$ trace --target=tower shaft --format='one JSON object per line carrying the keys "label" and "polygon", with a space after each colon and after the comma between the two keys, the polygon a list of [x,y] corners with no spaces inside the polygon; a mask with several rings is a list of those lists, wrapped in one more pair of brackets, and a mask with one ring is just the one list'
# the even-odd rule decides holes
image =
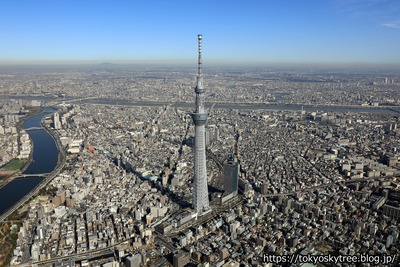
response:
{"label": "tower shaft", "polygon": [[202,61],[202,35],[198,34],[198,65],[197,82],[195,90],[196,96],[196,105],[195,112],[191,114],[195,127],[195,135],[194,158],[194,170],[193,193],[193,207],[199,215],[210,209],[208,197],[207,175],[206,166],[205,130],[205,125],[209,114],[204,110],[204,101],[203,97],[205,90],[203,86]]}

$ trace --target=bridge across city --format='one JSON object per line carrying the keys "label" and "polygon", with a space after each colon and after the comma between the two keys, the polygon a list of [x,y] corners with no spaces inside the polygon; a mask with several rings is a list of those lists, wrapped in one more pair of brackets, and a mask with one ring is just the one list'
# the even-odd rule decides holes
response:
{"label": "bridge across city", "polygon": [[55,100],[62,103],[82,102],[81,101],[94,99],[98,99],[98,97],[94,96],[90,96],[92,97],[75,98],[65,99]]}
{"label": "bridge across city", "polygon": [[16,177],[17,178],[30,177],[35,176],[40,177],[44,177],[50,174],[51,173],[41,173],[37,174],[21,174]]}
{"label": "bridge across city", "polygon": [[30,127],[28,128],[23,129],[26,131],[36,130],[40,130],[44,128],[42,127]]}

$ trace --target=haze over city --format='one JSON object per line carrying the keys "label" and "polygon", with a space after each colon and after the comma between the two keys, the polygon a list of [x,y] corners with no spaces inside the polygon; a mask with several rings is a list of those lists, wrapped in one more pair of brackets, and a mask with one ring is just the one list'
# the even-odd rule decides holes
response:
{"label": "haze over city", "polygon": [[188,1],[156,1],[5,1],[2,5],[0,16],[3,37],[0,46],[0,64],[49,63],[79,62],[90,63],[109,61],[115,63],[188,63],[197,44],[190,38],[186,38],[194,33],[203,33],[209,44],[204,52],[208,63],[232,64],[243,63],[269,64],[274,63],[364,63],[397,64],[400,60],[398,45],[400,41],[400,2],[395,0],[380,1],[376,0],[280,1],[215,1],[207,0],[198,2]]}

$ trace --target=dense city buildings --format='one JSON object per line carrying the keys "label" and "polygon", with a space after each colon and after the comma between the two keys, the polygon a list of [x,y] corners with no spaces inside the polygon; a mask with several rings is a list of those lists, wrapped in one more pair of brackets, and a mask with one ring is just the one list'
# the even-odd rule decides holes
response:
{"label": "dense city buildings", "polygon": [[[15,158],[28,158],[32,148],[26,131],[18,127],[30,107],[42,104],[54,106],[59,110],[43,119],[43,123],[60,142],[60,150],[67,152],[65,163],[52,181],[23,207],[27,215],[22,222],[12,222],[17,243],[11,252],[11,265],[70,266],[276,266],[276,260],[295,255],[370,256],[370,263],[399,255],[400,180],[399,74],[355,71],[280,71],[269,69],[246,69],[208,67],[203,84],[201,68],[197,70],[196,96],[207,98],[207,106],[201,100],[193,114],[193,78],[196,71],[174,68],[107,65],[88,68],[69,68],[33,74],[24,70],[13,70],[19,76],[3,75],[0,81],[1,104],[0,115],[1,160],[3,165]],[[196,148],[198,130],[192,115],[207,114],[207,123],[202,130],[207,197],[210,212],[196,218],[192,208],[196,187]],[[399,259],[394,259],[392,266],[396,266]],[[302,266],[298,261],[294,266]]]}
{"label": "dense city buildings", "polygon": [[2,184],[4,178],[20,169],[17,167],[19,166],[28,160],[31,153],[32,146],[28,134],[21,126],[22,121],[29,113],[31,108],[39,106],[41,104],[36,101],[27,101],[11,99],[7,100],[2,98],[0,101],[0,173],[0,184]]}
{"label": "dense city buildings", "polygon": [[[344,106],[348,105],[369,106],[398,104],[400,100],[398,89],[400,81],[397,69],[381,70],[377,68],[358,69],[310,66],[302,68],[261,67],[219,66],[206,64],[207,78],[204,82],[204,88],[213,88],[205,93],[207,103],[244,103],[318,105]],[[194,70],[193,65],[172,66],[168,65],[159,65],[149,66],[145,65],[99,64],[100,65],[76,66],[42,66],[35,69],[15,66],[11,68],[1,67],[0,93],[14,98],[30,96],[39,99],[50,99],[67,100],[71,97],[89,99],[100,98],[104,100],[115,99],[120,101],[141,102],[186,102],[193,106],[193,84]],[[385,78],[391,81],[385,84]]]}

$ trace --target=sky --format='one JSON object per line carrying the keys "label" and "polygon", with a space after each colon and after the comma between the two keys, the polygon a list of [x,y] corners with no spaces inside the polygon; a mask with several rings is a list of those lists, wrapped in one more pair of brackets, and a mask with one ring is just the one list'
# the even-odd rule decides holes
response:
{"label": "sky", "polygon": [[203,34],[203,56],[205,61],[237,64],[242,63],[365,63],[396,64],[400,63],[400,0],[394,0],[205,0],[201,1],[185,0],[117,0],[113,1],[91,0],[29,0],[9,1],[0,2],[0,64],[17,63],[77,61],[78,62],[160,62],[177,63],[193,61],[197,55],[197,33]]}

